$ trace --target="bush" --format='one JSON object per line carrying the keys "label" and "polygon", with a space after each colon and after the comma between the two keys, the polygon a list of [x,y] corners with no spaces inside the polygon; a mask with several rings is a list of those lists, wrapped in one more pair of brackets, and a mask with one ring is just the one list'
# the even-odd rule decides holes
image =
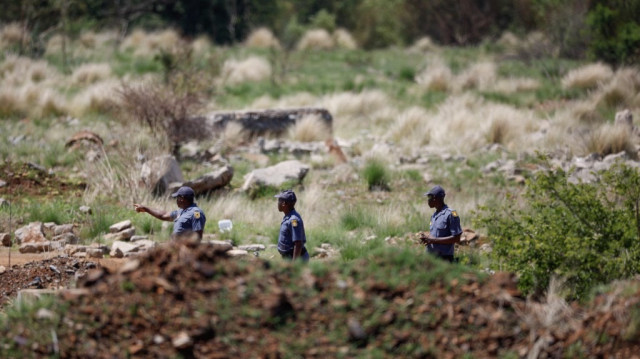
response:
{"label": "bush", "polygon": [[367,162],[364,168],[362,174],[368,185],[369,190],[390,190],[389,186],[389,182],[390,176],[388,170],[383,162],[377,159],[372,159]]}
{"label": "bush", "polygon": [[[566,278],[571,299],[582,299],[597,285],[623,278],[627,278],[640,273],[640,172],[636,169],[623,164],[617,164],[599,174],[600,183],[570,183],[568,179],[569,173],[562,170],[540,172],[527,186],[523,208],[516,208],[514,198],[507,205],[500,209],[484,207],[479,214],[476,224],[486,228],[493,245],[492,259],[494,268],[516,272],[520,277],[519,285],[525,293],[541,293],[547,289],[552,277]],[[547,168],[552,168],[547,160],[542,158]]]}
{"label": "bush", "polygon": [[628,64],[637,63],[640,59],[640,24],[637,22],[640,17],[640,3],[636,1],[625,2],[613,1],[600,1],[589,13],[587,19],[592,40],[589,46],[590,54],[596,58],[601,59],[612,64]]}

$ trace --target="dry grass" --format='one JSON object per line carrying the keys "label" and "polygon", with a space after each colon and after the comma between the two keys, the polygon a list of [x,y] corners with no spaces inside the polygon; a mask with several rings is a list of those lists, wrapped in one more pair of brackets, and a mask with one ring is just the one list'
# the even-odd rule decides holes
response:
{"label": "dry grass", "polygon": [[594,96],[594,102],[600,105],[611,107],[624,108],[628,107],[635,108],[640,107],[640,103],[636,101],[638,93],[640,93],[640,69],[633,67],[628,67],[618,69],[610,82],[601,84]]}
{"label": "dry grass", "polygon": [[30,36],[19,23],[12,23],[5,25],[0,28],[0,49],[5,49],[10,47],[23,46],[29,43]]}
{"label": "dry grass", "polygon": [[104,81],[111,77],[112,73],[110,65],[106,63],[89,63],[78,66],[73,72],[71,76],[71,81],[76,85],[82,85],[84,86],[95,83],[99,81]]}
{"label": "dry grass", "polygon": [[561,83],[564,88],[571,89],[589,89],[597,87],[597,86],[610,80],[613,76],[613,72],[610,66],[602,63],[597,63],[584,66],[570,71],[562,78]]}
{"label": "dry grass", "polygon": [[133,50],[133,54],[137,56],[146,57],[151,56],[160,51],[170,51],[175,48],[180,46],[182,40],[178,32],[172,29],[168,29],[161,31],[148,33],[143,30],[137,29],[125,38],[120,47],[121,51],[128,51]]}
{"label": "dry grass", "polygon": [[229,148],[234,148],[238,146],[247,141],[249,135],[242,125],[238,123],[234,122],[229,122],[225,127],[222,135],[222,139],[224,147]]}
{"label": "dry grass", "polygon": [[253,48],[269,48],[280,49],[281,45],[278,39],[276,38],[271,30],[265,27],[261,27],[251,32],[247,38],[245,42],[245,46]]}
{"label": "dry grass", "polygon": [[563,283],[556,279],[552,279],[544,302],[527,301],[527,306],[524,312],[519,314],[530,329],[530,336],[532,345],[527,358],[538,358],[541,352],[551,343],[551,333],[563,333],[567,335],[574,332],[579,328],[579,322],[573,309],[562,297]]}
{"label": "dry grass", "polygon": [[426,68],[417,75],[416,76],[415,80],[420,87],[432,91],[446,91],[450,89],[453,83],[454,77],[449,67],[444,62],[444,61],[438,58],[430,60]]}
{"label": "dry grass", "polygon": [[488,103],[481,99],[468,93],[458,96],[452,96],[439,106],[436,112],[428,117],[431,130],[430,144],[437,148],[450,150],[456,152],[469,153],[492,143],[500,143],[510,150],[520,150],[527,147],[532,148],[540,144],[531,143],[530,135],[538,130],[539,121],[531,111],[525,110],[520,110],[510,106],[500,104]]}
{"label": "dry grass", "polygon": [[425,36],[425,37],[420,38],[407,50],[414,53],[423,53],[431,51],[437,50],[438,48],[433,42],[431,38]]}
{"label": "dry grass", "polygon": [[299,107],[312,107],[317,105],[318,101],[317,97],[309,93],[305,92],[301,92],[289,96],[285,96],[277,100],[275,100],[269,96],[263,96],[257,99],[251,104],[250,108],[257,109],[271,109],[276,108]]}
{"label": "dry grass", "polygon": [[225,61],[222,68],[220,79],[223,84],[230,85],[234,85],[246,82],[257,82],[269,79],[272,74],[272,69],[270,64],[265,58],[253,56],[243,60],[230,59]]}
{"label": "dry grass", "polygon": [[7,117],[22,114],[20,104],[20,100],[16,92],[9,88],[0,86],[0,117]]}
{"label": "dry grass", "polygon": [[70,51],[71,43],[71,39],[68,37],[59,34],[55,34],[49,38],[46,44],[45,51],[46,55],[54,55],[62,53],[63,45],[68,53]]}
{"label": "dry grass", "polygon": [[484,61],[482,62],[474,63],[457,76],[456,76],[453,87],[458,90],[468,90],[472,89],[485,90],[494,84],[497,78],[497,67],[494,62]]}
{"label": "dry grass", "polygon": [[205,35],[200,35],[202,36],[198,36],[191,44],[191,47],[196,54],[203,54],[209,52],[213,47],[213,45],[210,39]]}
{"label": "dry grass", "polygon": [[289,131],[289,137],[293,140],[303,142],[323,141],[331,137],[331,129],[327,127],[325,123],[319,115],[315,115],[307,115],[301,118]]}
{"label": "dry grass", "polygon": [[354,93],[350,92],[331,94],[326,96],[320,100],[320,105],[328,110],[334,117],[349,116],[371,116],[375,113],[388,106],[390,101],[387,95],[382,90],[367,90],[360,93]]}
{"label": "dry grass", "polygon": [[416,149],[429,143],[430,139],[430,130],[428,118],[429,114],[427,111],[419,107],[411,107],[403,112],[398,116],[396,121],[389,129],[389,138],[396,142],[400,146],[401,146],[406,150]]}
{"label": "dry grass", "polygon": [[358,48],[358,45],[356,41],[353,37],[350,32],[345,29],[339,28],[334,31],[333,36],[336,47],[340,48],[345,49],[353,50]]}
{"label": "dry grass", "polygon": [[636,156],[635,143],[633,135],[626,126],[617,126],[609,124],[605,124],[592,130],[583,138],[583,151],[582,155],[597,153],[603,156],[619,153],[624,151],[634,159]]}
{"label": "dry grass", "polygon": [[83,90],[73,97],[69,104],[68,112],[75,117],[81,117],[89,113],[94,112],[99,113],[112,111],[118,103],[118,98],[117,91],[120,87],[119,81],[115,80],[108,80],[93,84]]}
{"label": "dry grass", "polygon": [[516,93],[522,91],[532,91],[536,90],[540,87],[540,83],[538,80],[529,78],[510,78],[508,79],[498,79],[492,87],[493,90],[499,92],[503,93],[508,94]]}
{"label": "dry grass", "polygon": [[302,37],[298,43],[296,47],[299,50],[327,50],[335,48],[335,43],[329,32],[323,29],[311,29],[306,32]]}

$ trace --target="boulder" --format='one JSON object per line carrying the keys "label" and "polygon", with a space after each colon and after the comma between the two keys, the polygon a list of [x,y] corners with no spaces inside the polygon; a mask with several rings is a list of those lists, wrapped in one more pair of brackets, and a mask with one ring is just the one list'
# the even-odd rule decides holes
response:
{"label": "boulder", "polygon": [[247,245],[241,245],[236,248],[250,252],[263,251],[266,249],[265,245],[261,244],[251,244]]}
{"label": "boulder", "polygon": [[232,166],[225,166],[213,171],[208,173],[194,180],[185,182],[180,186],[188,186],[192,188],[196,194],[200,194],[209,192],[209,191],[225,187],[227,185],[231,182],[234,172]]}
{"label": "boulder", "polygon": [[213,247],[216,252],[222,253],[227,252],[233,249],[233,245],[230,243],[226,241],[216,240],[207,240],[202,242]]}
{"label": "boulder", "polygon": [[55,241],[63,241],[67,244],[71,244],[73,245],[78,243],[79,241],[78,237],[74,234],[70,232],[67,232],[53,237],[52,240]]}
{"label": "boulder", "polygon": [[110,233],[115,233],[120,232],[131,227],[133,223],[129,220],[125,220],[112,225],[108,228]]}
{"label": "boulder", "polygon": [[15,236],[17,244],[30,243],[39,243],[47,241],[43,231],[43,226],[42,222],[33,222],[28,225],[20,228],[15,231]]}
{"label": "boulder", "polygon": [[110,253],[110,257],[122,258],[126,255],[132,253],[137,253],[139,249],[138,244],[134,243],[119,241],[115,241],[112,245]]}
{"label": "boulder", "polygon": [[114,241],[128,241],[132,238],[135,233],[135,227],[130,227],[119,232],[106,234],[104,237],[105,240]]}
{"label": "boulder", "polygon": [[12,245],[11,241],[11,237],[9,233],[0,233],[0,242],[2,246],[9,247]]}
{"label": "boulder", "polygon": [[51,251],[52,247],[51,246],[51,242],[49,241],[45,241],[41,242],[26,242],[21,244],[19,248],[19,252],[22,253],[39,253]]}
{"label": "boulder", "polygon": [[231,123],[238,124],[241,126],[245,133],[252,137],[263,136],[267,135],[274,136],[278,136],[286,134],[291,127],[304,118],[311,115],[317,116],[324,124],[328,129],[332,129],[332,116],[326,109],[318,108],[297,108],[292,109],[281,109],[275,110],[253,111],[223,112],[213,113],[197,119],[206,124],[203,128],[209,128],[215,133],[223,133],[225,128]]}
{"label": "boulder", "polygon": [[68,233],[72,233],[73,231],[73,224],[65,224],[63,225],[55,225],[53,228],[53,234],[54,236],[58,236],[62,234]]}
{"label": "boulder", "polygon": [[159,196],[165,194],[169,188],[171,183],[177,182],[184,183],[184,178],[178,162],[172,155],[164,155],[153,159],[144,163],[141,170],[141,180],[150,188],[151,188],[154,194]]}
{"label": "boulder", "polygon": [[256,169],[244,176],[245,180],[242,190],[246,191],[256,186],[265,186],[278,187],[282,186],[285,182],[290,181],[301,182],[309,171],[309,166],[297,160],[291,160],[278,163],[277,165],[261,169]]}

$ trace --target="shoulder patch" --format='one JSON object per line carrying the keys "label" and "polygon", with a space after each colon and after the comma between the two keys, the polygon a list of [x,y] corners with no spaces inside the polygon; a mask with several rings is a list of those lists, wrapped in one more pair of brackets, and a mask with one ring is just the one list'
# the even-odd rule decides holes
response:
{"label": "shoulder patch", "polygon": [[454,217],[458,217],[458,215],[456,211],[454,210],[452,210],[451,213],[453,216]]}
{"label": "shoulder patch", "polygon": [[194,213],[194,217],[197,219],[201,218],[199,217],[201,216],[199,211],[195,211]]}
{"label": "shoulder patch", "polygon": [[297,227],[298,226],[298,222],[297,219],[293,219],[292,218],[291,223],[293,227]]}

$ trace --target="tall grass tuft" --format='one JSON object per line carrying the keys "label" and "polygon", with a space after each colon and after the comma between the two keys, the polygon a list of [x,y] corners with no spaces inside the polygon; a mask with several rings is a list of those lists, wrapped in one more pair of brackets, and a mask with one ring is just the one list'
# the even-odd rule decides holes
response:
{"label": "tall grass tuft", "polygon": [[398,116],[397,121],[393,124],[389,130],[389,137],[401,146],[408,150],[416,149],[429,143],[430,139],[430,135],[428,118],[429,114],[423,108],[417,107],[411,107],[403,112]]}
{"label": "tall grass tuft", "polygon": [[89,64],[84,64],[75,69],[72,74],[72,82],[77,85],[87,85],[91,84],[108,79],[112,74],[111,68],[109,64],[105,63],[87,63]]}
{"label": "tall grass tuft", "polygon": [[252,31],[245,41],[245,46],[252,48],[269,48],[280,49],[281,47],[279,40],[276,38],[271,30],[265,27],[261,27],[253,31]]}
{"label": "tall grass tuft", "polygon": [[624,151],[633,158],[637,157],[635,146],[632,135],[626,126],[617,126],[609,124],[605,124],[594,130],[589,132],[584,140],[584,147],[586,154],[597,153],[603,156],[614,154]]}
{"label": "tall grass tuft", "polygon": [[334,31],[333,36],[334,41],[336,46],[343,49],[353,50],[358,48],[358,44],[349,31],[345,29],[339,28]]}
{"label": "tall grass tuft", "polygon": [[365,180],[368,186],[368,190],[382,190],[386,191],[390,190],[389,184],[390,178],[390,174],[388,169],[386,165],[382,160],[375,158],[370,158],[366,163],[362,171],[362,176]]}
{"label": "tall grass tuft", "polygon": [[452,85],[454,77],[449,67],[440,59],[436,58],[430,62],[426,68],[417,75],[415,80],[420,87],[433,91],[447,91]]}
{"label": "tall grass tuft", "polygon": [[331,131],[320,117],[319,115],[306,115],[299,120],[289,131],[289,137],[294,140],[304,142],[323,141],[331,137]]}
{"label": "tall grass tuft", "polygon": [[497,67],[494,62],[484,61],[483,62],[475,63],[466,69],[455,78],[454,87],[460,90],[468,90],[472,89],[485,90],[495,83],[497,76]]}
{"label": "tall grass tuft", "polygon": [[326,29],[312,29],[307,31],[300,40],[297,45],[297,50],[326,50],[333,49],[335,46],[334,40]]}
{"label": "tall grass tuft", "polygon": [[597,63],[588,65],[569,71],[561,80],[562,86],[567,89],[589,89],[597,87],[598,85],[609,81],[613,76],[613,72],[610,66],[602,63]]}
{"label": "tall grass tuft", "polygon": [[611,81],[605,84],[601,85],[595,95],[595,101],[599,106],[618,107],[632,107],[640,105],[635,102],[636,95],[640,92],[640,70],[628,67],[626,68],[622,68],[617,71]]}
{"label": "tall grass tuft", "polygon": [[24,46],[29,42],[30,37],[23,27],[18,23],[11,23],[6,25],[5,25],[0,28],[0,49],[8,49],[8,48]]}
{"label": "tall grass tuft", "polygon": [[221,83],[228,85],[235,85],[246,82],[257,82],[269,79],[272,74],[272,69],[270,63],[262,57],[253,56],[243,60],[230,59],[225,61],[222,67],[221,74]]}

